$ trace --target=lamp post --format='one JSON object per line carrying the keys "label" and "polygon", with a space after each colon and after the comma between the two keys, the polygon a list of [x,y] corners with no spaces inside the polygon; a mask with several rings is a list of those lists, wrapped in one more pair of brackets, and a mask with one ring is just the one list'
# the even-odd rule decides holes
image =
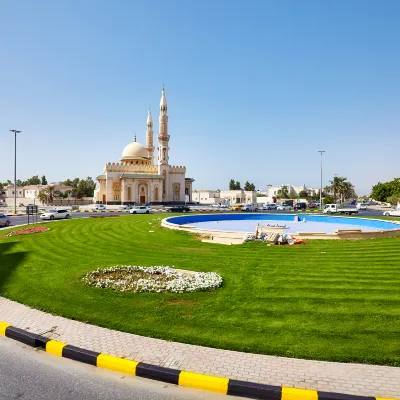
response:
{"label": "lamp post", "polygon": [[320,207],[321,211],[323,209],[322,196],[322,156],[324,152],[325,154],[325,151],[318,151],[321,155],[321,160],[320,177]]}
{"label": "lamp post", "polygon": [[17,133],[21,133],[22,132],[14,129],[13,130],[9,130],[14,133],[15,139],[15,143],[14,162],[14,214],[16,214],[16,200],[17,196],[16,183],[16,149],[17,137]]}

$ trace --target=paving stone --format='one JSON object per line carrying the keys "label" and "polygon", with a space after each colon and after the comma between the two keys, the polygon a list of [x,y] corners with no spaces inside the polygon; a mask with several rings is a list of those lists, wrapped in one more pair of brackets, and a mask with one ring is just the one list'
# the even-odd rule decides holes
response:
{"label": "paving stone", "polygon": [[111,330],[59,317],[33,309],[13,301],[0,297],[0,320],[35,333],[43,332],[43,336],[87,349],[142,362],[194,372],[266,384],[309,389],[331,392],[339,392],[357,395],[393,398],[400,397],[400,368],[383,366],[315,361],[236,352],[166,341]]}

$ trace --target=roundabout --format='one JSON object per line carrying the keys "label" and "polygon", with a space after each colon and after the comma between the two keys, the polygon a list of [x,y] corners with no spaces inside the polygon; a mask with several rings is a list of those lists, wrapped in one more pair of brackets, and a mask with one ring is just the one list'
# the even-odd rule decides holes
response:
{"label": "roundabout", "polygon": [[[0,295],[4,297],[53,314],[103,327],[154,338],[223,349],[270,355],[329,361],[354,362],[396,366],[400,365],[398,345],[400,272],[400,237],[358,241],[308,241],[306,246],[263,246],[259,243],[249,243],[239,246],[217,246],[202,242],[189,232],[165,229],[160,226],[162,216],[150,215],[128,215],[113,219],[81,219],[51,223],[51,230],[41,235],[6,236],[10,230],[2,230],[0,238]],[[223,278],[223,285],[216,290],[185,293],[147,293],[123,292],[86,285],[82,278],[91,271],[113,266],[132,265],[148,267],[160,265],[168,265],[178,269],[202,273],[214,272]]]}

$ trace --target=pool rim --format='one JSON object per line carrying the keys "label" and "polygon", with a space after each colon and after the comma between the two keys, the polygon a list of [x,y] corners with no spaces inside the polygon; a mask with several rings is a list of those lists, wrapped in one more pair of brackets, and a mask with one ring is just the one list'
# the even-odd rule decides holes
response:
{"label": "pool rim", "polygon": [[[291,235],[304,239],[372,239],[386,237],[395,237],[400,236],[400,221],[392,220],[385,220],[378,218],[368,218],[360,217],[335,215],[334,218],[342,218],[359,220],[384,221],[399,225],[398,229],[379,230],[371,231],[339,230],[339,232],[332,233],[314,232],[299,232]],[[189,224],[183,225],[170,222],[175,218],[183,217],[178,215],[176,216],[166,217],[161,222],[161,226],[170,229],[174,229],[181,230],[197,234],[201,236],[216,237],[222,237],[236,239],[243,239],[244,235],[255,232],[249,232],[230,230],[223,230],[203,229],[192,226]],[[206,215],[238,215],[238,213],[230,212],[228,213],[200,213],[192,214],[189,216]],[[310,214],[296,213],[280,213],[277,215],[285,215],[289,216],[300,215],[308,215]],[[261,213],[253,212],[245,215],[276,215],[276,213]],[[325,218],[334,217],[331,215],[317,214],[312,216],[326,217]]]}

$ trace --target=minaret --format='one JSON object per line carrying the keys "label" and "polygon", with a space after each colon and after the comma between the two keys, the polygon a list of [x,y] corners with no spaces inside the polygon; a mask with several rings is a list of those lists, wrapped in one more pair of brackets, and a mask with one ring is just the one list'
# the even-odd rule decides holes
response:
{"label": "minaret", "polygon": [[169,161],[168,152],[169,148],[168,145],[170,136],[168,134],[168,124],[167,107],[167,103],[164,88],[162,90],[162,95],[160,103],[159,129],[158,142],[159,142],[158,153],[158,157],[159,165],[168,165],[168,159]]}
{"label": "minaret", "polygon": [[152,164],[153,164],[154,156],[154,150],[155,148],[153,144],[153,124],[151,112],[150,108],[149,107],[147,120],[146,124],[147,126],[146,133],[146,146],[145,146],[148,151],[148,156],[151,163]]}

